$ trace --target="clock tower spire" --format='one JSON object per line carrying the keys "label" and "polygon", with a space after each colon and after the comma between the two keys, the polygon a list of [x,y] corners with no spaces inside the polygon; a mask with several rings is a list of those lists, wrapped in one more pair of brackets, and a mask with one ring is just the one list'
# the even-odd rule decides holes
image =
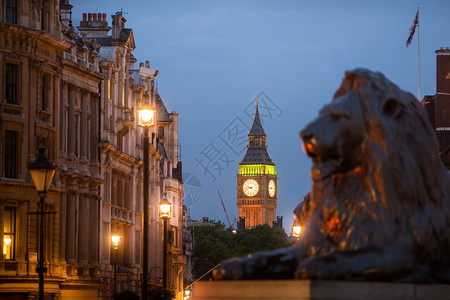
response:
{"label": "clock tower spire", "polygon": [[262,125],[259,112],[259,100],[257,95],[256,100],[256,110],[254,120],[248,135],[246,152],[243,158],[239,163],[237,175],[237,201],[238,213],[240,224],[245,224],[245,228],[249,229],[259,225],[266,224],[272,226],[276,219],[277,195],[277,171],[274,163],[269,156],[267,149],[266,134]]}

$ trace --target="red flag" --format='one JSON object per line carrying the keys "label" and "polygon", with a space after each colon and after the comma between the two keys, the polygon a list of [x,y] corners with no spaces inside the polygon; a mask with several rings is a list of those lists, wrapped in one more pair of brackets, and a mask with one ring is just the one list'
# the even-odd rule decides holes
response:
{"label": "red flag", "polygon": [[406,43],[406,47],[408,47],[412,41],[413,37],[414,36],[416,27],[419,26],[419,9],[418,7],[416,15],[414,19],[413,24],[410,30],[410,34],[408,38]]}

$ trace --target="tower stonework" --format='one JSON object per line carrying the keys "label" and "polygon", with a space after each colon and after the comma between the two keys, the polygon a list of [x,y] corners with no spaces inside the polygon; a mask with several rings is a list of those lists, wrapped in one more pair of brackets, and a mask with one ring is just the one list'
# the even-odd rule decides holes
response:
{"label": "tower stonework", "polygon": [[240,228],[250,229],[256,226],[266,224],[272,227],[276,219],[277,195],[277,170],[267,151],[266,135],[261,123],[257,101],[255,116],[252,127],[248,134],[247,149],[243,159],[239,163],[237,175],[237,200],[238,214],[240,222]]}

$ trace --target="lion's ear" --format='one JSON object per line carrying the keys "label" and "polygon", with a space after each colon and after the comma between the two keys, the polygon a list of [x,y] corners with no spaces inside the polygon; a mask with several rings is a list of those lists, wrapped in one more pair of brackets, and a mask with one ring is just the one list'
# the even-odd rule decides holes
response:
{"label": "lion's ear", "polygon": [[390,98],[386,100],[383,105],[383,112],[384,114],[394,118],[398,118],[401,117],[403,109],[402,105],[400,102],[393,98]]}

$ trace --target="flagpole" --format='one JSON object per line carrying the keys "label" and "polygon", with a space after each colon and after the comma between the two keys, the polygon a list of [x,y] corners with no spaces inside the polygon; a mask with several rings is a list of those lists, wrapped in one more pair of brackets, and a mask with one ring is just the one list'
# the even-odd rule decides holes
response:
{"label": "flagpole", "polygon": [[418,100],[421,101],[420,88],[420,23],[419,6],[417,12],[417,13],[419,17],[418,20],[417,24],[418,30]]}

